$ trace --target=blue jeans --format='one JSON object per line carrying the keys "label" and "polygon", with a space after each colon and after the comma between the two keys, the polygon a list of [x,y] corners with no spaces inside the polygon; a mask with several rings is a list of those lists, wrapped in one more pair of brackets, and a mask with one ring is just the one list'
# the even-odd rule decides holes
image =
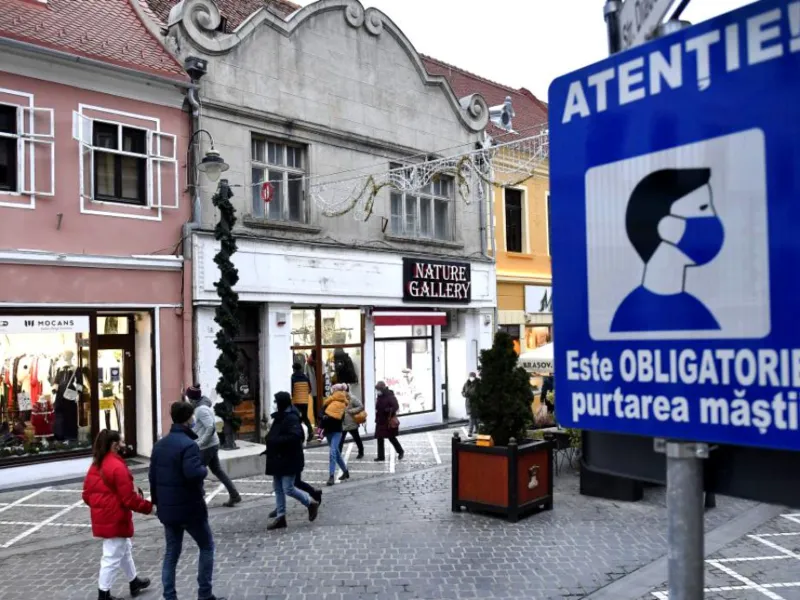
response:
{"label": "blue jeans", "polygon": [[311,500],[309,496],[295,487],[295,483],[296,475],[288,476],[273,476],[273,488],[275,493],[277,516],[278,518],[286,516],[286,496],[294,498],[306,507],[310,506]]}
{"label": "blue jeans", "polygon": [[347,467],[342,456],[340,448],[340,443],[342,439],[343,433],[340,431],[336,432],[331,432],[326,435],[329,443],[329,474],[332,478],[335,474],[336,467],[337,463],[343,472],[347,472]]}
{"label": "blue jeans", "polygon": [[165,600],[177,600],[175,584],[177,566],[182,550],[184,532],[188,532],[197,544],[199,548],[198,572],[197,579],[199,600],[206,600],[213,597],[212,586],[215,547],[212,533],[207,518],[206,520],[188,525],[164,525],[166,544],[162,572],[163,595]]}

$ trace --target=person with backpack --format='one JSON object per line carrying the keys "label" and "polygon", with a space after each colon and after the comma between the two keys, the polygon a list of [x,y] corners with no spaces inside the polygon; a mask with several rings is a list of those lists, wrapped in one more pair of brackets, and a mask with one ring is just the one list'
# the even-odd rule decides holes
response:
{"label": "person with backpack", "polygon": [[266,437],[266,466],[265,473],[273,477],[273,485],[276,501],[275,519],[266,527],[268,531],[286,528],[286,496],[292,497],[308,508],[309,522],[317,519],[320,503],[295,487],[295,481],[305,466],[303,449],[304,435],[299,414],[296,408],[292,406],[291,395],[286,392],[277,392],[274,397],[277,411],[271,415],[272,423]]}
{"label": "person with backpack", "polygon": [[349,388],[344,392],[347,394],[349,402],[344,414],[342,426],[342,435],[339,442],[339,452],[341,455],[348,432],[356,444],[358,449],[357,459],[362,459],[364,456],[364,446],[360,435],[359,428],[360,424],[366,421],[367,416],[362,403],[353,395],[349,393]]}
{"label": "person with backpack", "polygon": [[222,505],[226,507],[232,507],[241,502],[242,499],[234,484],[222,468],[219,458],[220,442],[216,427],[216,419],[211,400],[202,394],[199,383],[187,389],[185,395],[194,407],[195,411],[195,419],[192,431],[198,436],[197,443],[201,452],[201,459],[203,463],[216,477],[226,489],[229,495],[229,500]]}
{"label": "person with backpack", "polygon": [[138,577],[132,554],[132,538],[134,534],[133,513],[152,514],[154,505],[145,499],[135,487],[133,477],[119,452],[124,446],[119,432],[105,429],[99,433],[94,443],[92,464],[84,481],[82,499],[90,508],[91,523],[93,536],[103,539],[103,552],[98,582],[98,600],[118,600],[110,592],[118,570],[122,570],[128,581],[131,596],[137,596],[151,585],[150,579]]}
{"label": "person with backpack", "polygon": [[343,423],[348,405],[347,385],[342,383],[332,385],[332,394],[323,401],[324,413],[322,422],[326,437],[329,443],[329,478],[326,485],[331,486],[335,485],[335,472],[337,464],[342,470],[340,481],[344,482],[351,477],[341,454],[340,442],[343,434]]}

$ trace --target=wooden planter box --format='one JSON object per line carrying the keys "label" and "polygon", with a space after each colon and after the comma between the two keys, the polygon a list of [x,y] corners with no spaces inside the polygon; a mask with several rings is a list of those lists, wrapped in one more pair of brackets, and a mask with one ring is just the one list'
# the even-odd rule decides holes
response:
{"label": "wooden planter box", "polygon": [[520,444],[512,443],[504,447],[479,447],[472,441],[463,441],[455,434],[452,443],[452,510],[458,513],[462,508],[501,515],[513,523],[537,510],[551,510],[553,503],[553,489],[552,466],[553,443],[549,441],[527,441]]}

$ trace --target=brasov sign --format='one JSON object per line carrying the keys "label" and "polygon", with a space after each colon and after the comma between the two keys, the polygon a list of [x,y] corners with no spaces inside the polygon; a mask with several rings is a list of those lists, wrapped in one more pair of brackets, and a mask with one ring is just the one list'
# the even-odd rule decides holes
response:
{"label": "brasov sign", "polygon": [[469,304],[471,297],[471,269],[469,264],[418,259],[403,258],[403,297],[405,302],[431,302],[458,303]]}
{"label": "brasov sign", "polygon": [[731,13],[621,53],[555,81],[550,87],[553,282],[560,301],[554,316],[556,387],[559,391],[558,418],[563,427],[789,450],[800,450],[800,320],[798,313],[800,246],[800,1],[762,0]]}

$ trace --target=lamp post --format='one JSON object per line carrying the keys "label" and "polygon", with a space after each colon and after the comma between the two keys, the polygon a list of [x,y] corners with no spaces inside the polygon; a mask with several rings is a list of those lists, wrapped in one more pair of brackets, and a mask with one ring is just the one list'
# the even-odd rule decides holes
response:
{"label": "lamp post", "polygon": [[220,273],[219,279],[215,284],[220,301],[215,310],[215,321],[219,327],[214,343],[220,352],[215,365],[219,374],[216,391],[221,401],[215,405],[215,412],[223,421],[224,440],[222,448],[226,450],[237,449],[234,437],[241,423],[241,419],[235,414],[235,407],[240,404],[241,398],[238,387],[238,349],[234,341],[239,332],[239,324],[237,316],[238,304],[238,295],[234,288],[239,279],[238,272],[232,261],[232,257],[238,249],[233,232],[236,221],[236,212],[230,200],[234,196],[227,179],[220,179],[221,174],[230,168],[215,149],[213,137],[206,130],[198,130],[193,134],[190,145],[195,136],[203,132],[211,139],[211,149],[207,151],[197,168],[201,172],[212,182],[220,181],[212,198],[212,203],[219,213],[219,219],[215,226],[214,237],[219,242],[220,248],[214,259]]}

